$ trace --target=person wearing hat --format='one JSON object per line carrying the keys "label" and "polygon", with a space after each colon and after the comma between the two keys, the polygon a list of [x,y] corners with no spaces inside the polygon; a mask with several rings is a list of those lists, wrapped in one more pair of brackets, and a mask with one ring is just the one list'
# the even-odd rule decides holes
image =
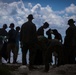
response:
{"label": "person wearing hat", "polygon": [[48,28],[49,27],[49,23],[45,22],[43,25],[43,26],[40,27],[37,31],[37,36],[39,37],[40,36],[44,36],[44,29]]}
{"label": "person wearing hat", "polygon": [[76,27],[74,23],[76,22],[72,19],[69,19],[68,22],[69,27],[68,27],[66,31],[66,35],[64,39],[64,63],[67,64],[74,64],[75,62],[75,56],[74,55],[76,47]]}
{"label": "person wearing hat", "polygon": [[36,45],[35,47],[37,40],[36,29],[36,25],[31,21],[34,19],[32,14],[29,14],[27,18],[29,20],[23,24],[22,23],[20,34],[20,39],[22,50],[22,64],[25,65],[27,64],[26,57],[26,55],[29,48],[29,68],[30,70],[34,68],[33,64],[34,66],[34,61],[36,50],[35,49]]}

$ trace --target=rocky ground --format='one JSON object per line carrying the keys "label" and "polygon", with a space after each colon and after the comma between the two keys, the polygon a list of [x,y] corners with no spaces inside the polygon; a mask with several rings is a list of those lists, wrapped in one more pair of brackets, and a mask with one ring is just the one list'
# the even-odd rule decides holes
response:
{"label": "rocky ground", "polygon": [[[12,75],[76,75],[76,64],[70,65],[68,64],[59,66],[59,67],[54,66],[50,66],[50,68],[49,72],[45,73],[47,72],[43,72],[44,66],[40,65],[41,66],[35,66],[39,69],[35,69],[31,71],[27,68],[29,67],[23,65],[17,64],[13,65],[15,64],[7,64],[7,67],[10,67],[11,70],[10,71]],[[1,75],[1,74],[0,73],[0,75]]]}
{"label": "rocky ground", "polygon": [[37,70],[29,72],[29,74],[27,75],[76,75],[76,65],[74,64],[75,65],[71,65],[67,64],[69,65],[63,65],[59,67],[54,67],[50,66],[50,69],[48,73],[46,73],[41,70]]}

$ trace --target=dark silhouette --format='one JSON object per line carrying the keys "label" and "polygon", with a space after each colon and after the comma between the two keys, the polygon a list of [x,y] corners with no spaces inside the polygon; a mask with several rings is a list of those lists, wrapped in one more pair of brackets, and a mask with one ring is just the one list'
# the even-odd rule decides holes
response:
{"label": "dark silhouette", "polygon": [[74,64],[75,62],[75,53],[74,55],[76,48],[76,27],[74,23],[76,22],[72,19],[69,19],[68,22],[69,27],[68,27],[66,31],[66,35],[64,39],[64,56],[65,64]]}
{"label": "dark silhouette", "polygon": [[12,50],[13,54],[13,62],[15,65],[16,61],[16,50],[17,52],[16,45],[16,30],[14,28],[14,23],[11,23],[9,27],[10,29],[8,33],[8,42],[7,46],[8,58],[8,63],[10,63],[10,60],[11,54],[10,54]]}
{"label": "dark silhouette", "polygon": [[[0,28],[0,62],[2,62],[1,59],[3,57],[5,60],[7,60],[7,55],[6,55],[6,47],[4,47],[5,44],[4,44],[5,43],[5,40],[7,36],[7,31],[6,32],[7,24],[4,24],[2,28]],[[4,50],[3,47],[4,47]],[[4,51],[5,50],[5,51]]]}
{"label": "dark silhouette", "polygon": [[50,28],[46,33],[46,34],[48,37],[48,39],[52,39],[51,32],[52,34],[52,30]]}
{"label": "dark silhouette", "polygon": [[[48,37],[48,39],[52,40],[52,45],[54,45],[55,46],[56,43],[58,44],[57,42],[61,42],[62,43],[62,37],[61,34],[58,31],[57,29],[50,29],[46,33]],[[56,52],[54,49],[53,54],[55,56],[55,65],[57,65],[57,60],[58,59],[57,56],[59,55]],[[52,33],[54,35],[54,40],[53,37],[51,36]],[[61,44],[59,43],[59,44]],[[51,56],[52,56],[52,55]]]}
{"label": "dark silhouette", "polygon": [[62,37],[60,33],[59,33],[57,29],[53,29],[52,31],[54,32],[51,34],[54,34],[54,39],[55,39],[62,43]]}
{"label": "dark silhouette", "polygon": [[20,37],[20,27],[18,25],[16,28],[16,50],[17,48],[16,53],[16,61],[17,59],[19,49],[19,45]]}
{"label": "dark silhouette", "polygon": [[[50,65],[49,67],[49,63],[52,63],[52,53],[55,52],[57,53],[57,56],[58,60],[56,65],[58,66],[62,65],[62,63],[63,59],[62,61],[63,53],[63,48],[62,50],[63,46],[62,48],[62,43],[59,41],[62,40],[60,33],[58,33],[58,31],[56,29],[54,30],[49,29],[46,33],[48,37],[48,44],[46,53],[45,62],[45,70],[44,71],[48,72]],[[51,35],[52,34],[54,34],[55,35],[54,40]]]}
{"label": "dark silhouette", "polygon": [[46,21],[43,25],[43,26],[40,27],[37,31],[37,36],[44,36],[44,29],[48,28],[49,26],[49,25]]}
{"label": "dark silhouette", "polygon": [[20,39],[22,47],[22,64],[25,65],[27,64],[26,59],[26,55],[29,48],[29,68],[30,70],[34,68],[33,64],[34,66],[34,61],[36,53],[36,48],[35,50],[36,46],[37,38],[36,31],[36,27],[34,23],[31,21],[34,19],[32,14],[28,15],[27,19],[29,20],[26,22],[21,26]]}
{"label": "dark silhouette", "polygon": [[[57,29],[53,29],[52,32],[52,33],[54,36],[54,40],[57,40],[62,43],[62,37],[60,33],[59,33]],[[53,54],[55,57],[55,65],[57,65],[58,55],[55,50],[53,53]]]}
{"label": "dark silhouette", "polygon": [[44,47],[45,49],[44,44],[45,44],[44,41],[45,43],[44,37],[45,39],[44,33],[44,29],[48,28],[49,26],[49,25],[46,21],[43,25],[43,26],[40,27],[37,31],[38,43],[36,55],[35,59],[35,63],[33,64],[38,65],[43,65],[44,63],[43,62],[43,58],[44,56],[42,51],[44,51]]}

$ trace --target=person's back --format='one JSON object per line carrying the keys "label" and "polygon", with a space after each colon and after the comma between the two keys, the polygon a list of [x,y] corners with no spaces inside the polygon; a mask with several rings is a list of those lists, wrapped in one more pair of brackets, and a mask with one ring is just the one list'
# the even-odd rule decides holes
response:
{"label": "person's back", "polygon": [[33,42],[35,41],[36,37],[36,29],[35,31],[36,27],[35,24],[29,21],[25,23],[22,25],[21,31],[22,30],[21,34],[22,42],[28,43]]}
{"label": "person's back", "polygon": [[44,36],[44,30],[42,26],[37,30],[37,36]]}
{"label": "person's back", "polygon": [[44,29],[48,28],[49,26],[49,25],[46,21],[43,25],[43,26],[40,27],[37,31],[37,36],[44,36]]}
{"label": "person's back", "polygon": [[55,39],[62,43],[62,37],[60,33],[55,29],[52,30],[54,35],[54,39]]}

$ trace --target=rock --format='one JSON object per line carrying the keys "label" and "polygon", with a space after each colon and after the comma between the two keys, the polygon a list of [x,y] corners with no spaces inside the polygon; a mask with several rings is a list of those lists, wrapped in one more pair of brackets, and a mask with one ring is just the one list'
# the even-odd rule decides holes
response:
{"label": "rock", "polygon": [[28,67],[24,65],[23,65],[19,67],[17,71],[21,74],[24,75],[28,75],[29,71]]}

